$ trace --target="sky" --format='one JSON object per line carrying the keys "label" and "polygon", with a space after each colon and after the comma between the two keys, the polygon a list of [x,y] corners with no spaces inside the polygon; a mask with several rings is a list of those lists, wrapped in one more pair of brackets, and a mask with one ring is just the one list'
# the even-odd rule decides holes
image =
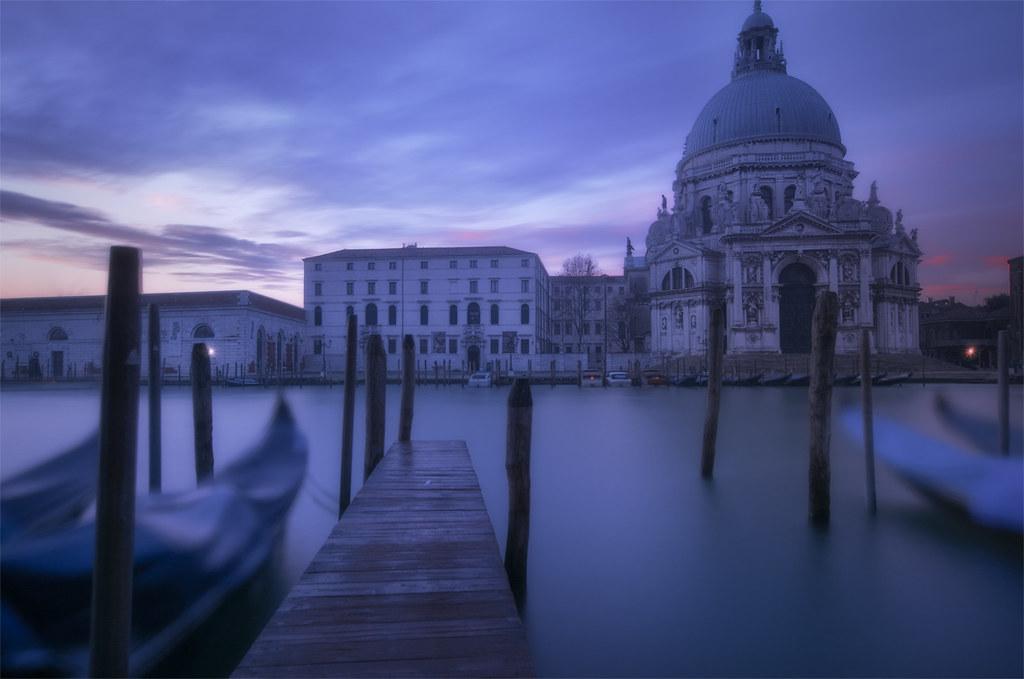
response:
{"label": "sky", "polygon": [[[247,288],[301,305],[302,258],[343,248],[493,244],[537,251],[551,274],[576,252],[593,253],[606,273],[620,273],[627,236],[641,247],[663,193],[668,195],[686,135],[707,100],[728,82],[737,31],[751,9],[750,2],[101,2],[1,2],[0,13],[0,296],[103,294],[109,245],[126,244],[142,247],[146,292]],[[1008,288],[1007,258],[1023,254],[1024,176],[1024,2],[782,2],[766,0],[763,7],[779,27],[790,73],[817,88],[835,111],[849,158],[860,171],[855,196],[865,200],[872,179],[884,204],[903,210],[906,228],[919,228],[924,295],[977,301]]]}

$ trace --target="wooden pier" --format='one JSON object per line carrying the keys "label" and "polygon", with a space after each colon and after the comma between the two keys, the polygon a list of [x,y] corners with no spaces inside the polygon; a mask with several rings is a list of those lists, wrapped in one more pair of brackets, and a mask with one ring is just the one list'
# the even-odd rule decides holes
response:
{"label": "wooden pier", "polygon": [[530,676],[535,672],[495,537],[465,442],[459,441],[416,441],[393,444],[344,514],[327,541],[233,673],[237,677],[276,676]]}

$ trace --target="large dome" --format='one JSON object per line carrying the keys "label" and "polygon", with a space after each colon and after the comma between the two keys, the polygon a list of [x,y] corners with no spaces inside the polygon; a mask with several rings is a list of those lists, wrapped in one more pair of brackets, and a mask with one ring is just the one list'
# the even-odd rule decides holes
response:
{"label": "large dome", "polygon": [[686,141],[686,156],[690,157],[713,146],[774,138],[793,138],[830,143],[843,148],[838,124],[831,109],[823,97],[810,85],[781,71],[773,70],[757,70],[736,77],[712,97],[698,117]]}

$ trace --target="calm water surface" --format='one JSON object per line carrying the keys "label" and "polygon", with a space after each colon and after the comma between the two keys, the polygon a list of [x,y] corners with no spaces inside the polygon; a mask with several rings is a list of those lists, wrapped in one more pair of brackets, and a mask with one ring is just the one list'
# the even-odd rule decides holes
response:
{"label": "calm water surface", "polygon": [[[821,676],[825,675],[946,676],[1021,675],[1024,631],[1021,541],[988,533],[922,500],[880,465],[878,472],[879,516],[872,518],[865,512],[863,455],[859,446],[837,427],[832,438],[832,526],[825,533],[807,525],[807,390],[798,388],[724,389],[715,480],[704,484],[698,475],[704,396],[702,390],[666,388],[578,390],[574,387],[535,387],[529,592],[525,620],[538,671],[543,675],[578,676],[750,675]],[[505,541],[507,491],[503,457],[506,389],[418,388],[413,438],[467,440],[500,545]],[[311,445],[309,475],[288,523],[286,576],[296,580],[336,520],[342,389],[292,388],[286,394]],[[92,389],[7,389],[0,396],[0,475],[9,475],[81,439],[97,425],[99,393]],[[965,408],[981,413],[995,413],[995,387],[986,385],[914,386],[874,390],[876,410],[940,437],[956,440],[934,416],[933,399],[940,391]],[[229,462],[258,440],[271,411],[275,393],[255,388],[214,391],[214,445],[217,465]],[[166,387],[163,404],[164,488],[170,490],[194,486],[189,390]],[[146,408],[140,408],[138,483],[143,491],[148,477]],[[356,411],[355,484],[360,486],[363,413],[361,399]],[[397,432],[398,387],[388,387],[388,440]],[[837,389],[835,410],[857,406],[858,389]],[[1011,412],[1019,424],[1022,400],[1019,386],[1011,391]]]}

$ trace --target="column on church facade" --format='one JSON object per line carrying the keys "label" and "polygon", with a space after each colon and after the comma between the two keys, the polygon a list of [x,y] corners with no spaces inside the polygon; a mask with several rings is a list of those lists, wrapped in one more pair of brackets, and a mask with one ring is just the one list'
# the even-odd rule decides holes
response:
{"label": "column on church facade", "polygon": [[731,325],[742,325],[744,317],[742,303],[742,261],[740,256],[734,252],[733,255],[733,293],[734,299]]}
{"label": "column on church facade", "polygon": [[838,284],[839,276],[837,255],[835,251],[830,251],[829,256],[829,274],[828,289],[833,292],[838,292]]}
{"label": "column on church facade", "polygon": [[860,297],[859,318],[861,326],[871,326],[873,321],[870,294],[871,260],[870,250],[866,252],[860,251]]}
{"label": "column on church facade", "polygon": [[761,325],[770,324],[778,327],[778,311],[777,304],[773,304],[771,298],[771,265],[769,256],[767,252],[762,252],[762,259],[763,310]]}

